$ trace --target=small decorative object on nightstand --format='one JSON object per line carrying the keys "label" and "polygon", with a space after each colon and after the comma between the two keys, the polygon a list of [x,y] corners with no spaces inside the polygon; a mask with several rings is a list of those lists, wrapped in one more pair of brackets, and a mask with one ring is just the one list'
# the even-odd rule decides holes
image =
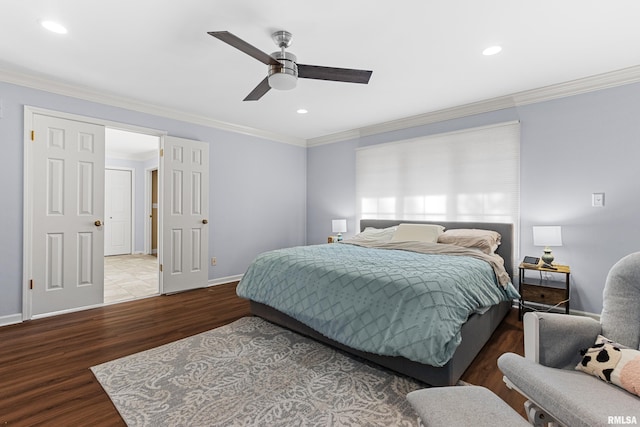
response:
{"label": "small decorative object on nightstand", "polygon": [[337,240],[340,241],[342,240],[342,233],[346,232],[347,230],[347,223],[346,219],[335,219],[337,220],[332,220],[332,231],[333,233],[337,233]]}
{"label": "small decorative object on nightstand", "polygon": [[[521,296],[519,303],[519,317],[522,321],[523,311],[526,307],[526,302],[533,302],[547,306],[551,308],[558,306],[564,306],[566,314],[569,314],[570,302],[570,267],[567,265],[553,265],[552,268],[548,268],[543,264],[534,265],[522,262],[519,267],[519,292]],[[526,272],[534,272],[537,274],[531,274],[527,277]]]}

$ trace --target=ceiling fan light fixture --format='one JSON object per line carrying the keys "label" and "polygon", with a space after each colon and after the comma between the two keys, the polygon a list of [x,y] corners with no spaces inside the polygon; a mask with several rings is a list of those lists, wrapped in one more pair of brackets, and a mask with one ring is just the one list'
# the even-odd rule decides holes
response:
{"label": "ceiling fan light fixture", "polygon": [[270,54],[281,63],[278,65],[269,65],[268,82],[271,88],[279,90],[290,90],[295,88],[297,84],[298,72],[296,62],[297,58],[294,54],[287,52],[275,52]]}
{"label": "ceiling fan light fixture", "polygon": [[[269,86],[274,89],[281,90],[290,90],[295,88],[297,84],[297,78],[295,75],[284,72],[277,72],[279,73],[270,74],[268,78]],[[284,68],[283,71],[287,71]]]}

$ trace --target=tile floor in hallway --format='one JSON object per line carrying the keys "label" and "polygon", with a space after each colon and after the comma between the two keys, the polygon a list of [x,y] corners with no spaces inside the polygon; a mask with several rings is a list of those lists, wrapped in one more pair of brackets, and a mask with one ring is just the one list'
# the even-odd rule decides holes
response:
{"label": "tile floor in hallway", "polygon": [[105,279],[104,288],[104,302],[109,303],[133,299],[158,294],[158,262],[157,258],[151,255],[135,254],[137,255],[126,255],[106,256],[104,259],[104,275]]}

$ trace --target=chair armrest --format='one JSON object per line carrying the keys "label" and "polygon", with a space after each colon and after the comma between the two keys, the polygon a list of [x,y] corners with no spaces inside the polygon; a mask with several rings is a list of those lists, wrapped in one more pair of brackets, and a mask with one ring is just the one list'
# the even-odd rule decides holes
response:
{"label": "chair armrest", "polygon": [[524,314],[524,333],[525,357],[545,366],[557,368],[573,368],[580,360],[579,350],[593,345],[597,336],[601,331],[601,326],[599,322],[589,317],[551,313],[529,312]]}

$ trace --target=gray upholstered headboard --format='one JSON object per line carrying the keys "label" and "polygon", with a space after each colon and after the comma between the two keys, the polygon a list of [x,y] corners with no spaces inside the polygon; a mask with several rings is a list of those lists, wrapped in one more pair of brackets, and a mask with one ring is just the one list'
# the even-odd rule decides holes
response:
{"label": "gray upholstered headboard", "polygon": [[447,229],[474,228],[480,229],[493,230],[501,234],[501,243],[496,252],[505,260],[505,269],[511,278],[513,284],[514,278],[513,272],[514,266],[514,261],[513,250],[514,246],[513,235],[513,224],[501,223],[471,222],[424,221],[396,220],[362,219],[360,222],[360,230],[363,231],[366,227],[385,228],[403,223],[422,224],[438,224],[443,226]]}

